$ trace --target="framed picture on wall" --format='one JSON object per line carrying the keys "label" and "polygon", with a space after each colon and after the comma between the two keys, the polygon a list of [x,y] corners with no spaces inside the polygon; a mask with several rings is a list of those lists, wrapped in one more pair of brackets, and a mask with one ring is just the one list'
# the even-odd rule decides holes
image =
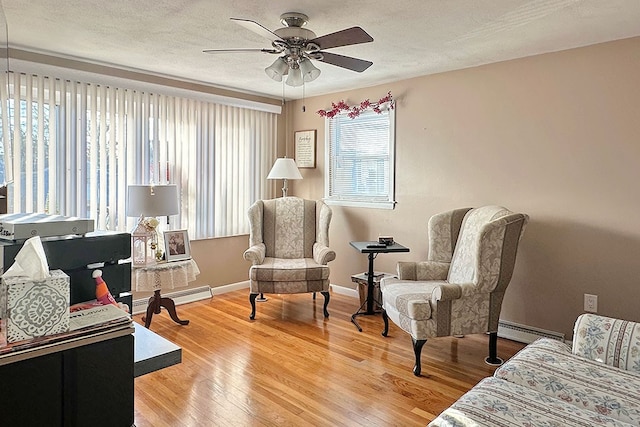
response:
{"label": "framed picture on wall", "polygon": [[294,132],[294,155],[296,164],[298,168],[316,168],[316,130],[303,130]]}
{"label": "framed picture on wall", "polygon": [[169,231],[165,231],[163,234],[165,246],[166,261],[173,261],[187,259],[191,259],[190,250],[190,245],[187,230],[173,230]]}

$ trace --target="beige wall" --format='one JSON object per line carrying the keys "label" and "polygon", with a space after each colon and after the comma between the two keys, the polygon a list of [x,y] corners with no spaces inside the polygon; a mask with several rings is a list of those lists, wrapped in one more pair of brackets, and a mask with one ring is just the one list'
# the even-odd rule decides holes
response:
{"label": "beige wall", "polygon": [[532,216],[520,247],[516,269],[503,306],[502,319],[572,335],[572,324],[583,308],[583,293],[598,294],[599,313],[640,321],[640,224],[637,218],[640,207],[640,37],[588,47],[407,80],[370,88],[306,99],[306,114],[301,111],[302,101],[291,104],[294,129],[318,129],[318,168],[301,170],[305,180],[293,182],[291,193],[302,197],[322,198],[325,167],[324,120],[314,112],[342,99],[351,105],[367,98],[377,100],[390,90],[397,101],[396,126],[396,210],[334,207],[330,238],[338,258],[331,263],[331,283],[352,287],[349,275],[366,270],[366,259],[349,246],[350,240],[368,240],[387,233],[412,250],[407,254],[381,254],[376,261],[376,270],[394,271],[397,260],[417,260],[426,258],[426,223],[431,214],[459,207],[499,204]]}

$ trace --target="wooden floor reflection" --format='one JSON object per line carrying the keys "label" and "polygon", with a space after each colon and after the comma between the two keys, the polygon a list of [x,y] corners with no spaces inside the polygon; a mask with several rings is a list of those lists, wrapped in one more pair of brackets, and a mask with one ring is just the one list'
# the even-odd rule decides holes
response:
{"label": "wooden floor reflection", "polygon": [[[247,289],[215,296],[210,300],[179,306],[180,315],[192,321],[187,327],[174,323],[164,311],[153,319],[152,330],[183,348],[183,363],[135,379],[135,423],[136,427],[240,426],[423,426],[484,377],[492,374],[495,368],[484,364],[488,346],[488,336],[476,335],[459,338],[448,337],[429,340],[422,351],[422,378],[412,375],[413,353],[410,336],[391,323],[388,337],[381,337],[383,323],[380,316],[361,316],[358,320],[364,331],[359,333],[349,319],[359,305],[357,299],[333,293],[329,305],[330,319],[323,319],[321,297],[314,301],[309,294],[287,295],[268,295],[269,301],[257,305],[256,321],[249,321],[250,308]],[[507,359],[524,346],[520,343],[499,339],[498,356]],[[133,318],[141,324],[141,314]]]}

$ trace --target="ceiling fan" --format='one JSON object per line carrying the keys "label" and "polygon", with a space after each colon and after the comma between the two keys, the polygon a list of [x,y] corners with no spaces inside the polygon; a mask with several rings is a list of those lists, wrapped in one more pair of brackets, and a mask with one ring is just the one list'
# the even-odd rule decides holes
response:
{"label": "ceiling fan", "polygon": [[283,76],[287,75],[286,84],[292,86],[300,86],[305,82],[313,81],[319,76],[321,71],[313,65],[311,60],[315,60],[361,73],[371,66],[373,62],[352,57],[326,52],[326,49],[357,44],[372,42],[373,38],[360,27],[353,27],[319,37],[312,31],[302,27],[306,25],[308,21],[307,15],[295,12],[288,12],[280,15],[280,21],[285,27],[272,31],[255,21],[247,19],[231,18],[236,23],[270,40],[272,44],[272,48],[254,49],[205,49],[204,53],[259,52],[280,55],[269,67],[265,68],[266,74],[275,81],[282,81]]}

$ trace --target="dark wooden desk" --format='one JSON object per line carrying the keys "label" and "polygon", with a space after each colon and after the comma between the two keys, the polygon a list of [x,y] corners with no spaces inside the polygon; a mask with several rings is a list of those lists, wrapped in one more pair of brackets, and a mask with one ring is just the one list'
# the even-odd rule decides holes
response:
{"label": "dark wooden desk", "polygon": [[97,427],[132,426],[134,421],[134,386],[133,369],[134,347],[133,328],[127,324],[120,328],[98,332],[84,336],[4,354],[0,358],[0,426],[56,426],[71,427],[88,426]]}
{"label": "dark wooden desk", "polygon": [[134,322],[133,324],[135,329],[134,336],[134,377],[141,376],[182,362],[182,351],[180,347],[141,325]]}
{"label": "dark wooden desk", "polygon": [[[75,338],[38,346],[0,355],[0,425],[41,426],[93,426],[97,427],[132,426],[134,419],[134,378],[181,362],[182,352],[181,348],[155,333],[134,322],[132,327],[128,325]],[[34,412],[33,405],[37,405],[38,410]]]}
{"label": "dark wooden desk", "polygon": [[362,329],[356,321],[356,317],[362,315],[373,315],[380,312],[375,310],[374,303],[375,303],[374,292],[375,281],[374,280],[374,260],[378,253],[391,253],[410,252],[409,248],[403,246],[397,243],[389,245],[374,247],[369,247],[372,245],[377,245],[377,242],[371,241],[353,241],[349,244],[360,252],[363,253],[368,254],[368,269],[367,273],[368,281],[366,303],[365,311],[360,310],[351,316],[351,320],[361,333]]}

